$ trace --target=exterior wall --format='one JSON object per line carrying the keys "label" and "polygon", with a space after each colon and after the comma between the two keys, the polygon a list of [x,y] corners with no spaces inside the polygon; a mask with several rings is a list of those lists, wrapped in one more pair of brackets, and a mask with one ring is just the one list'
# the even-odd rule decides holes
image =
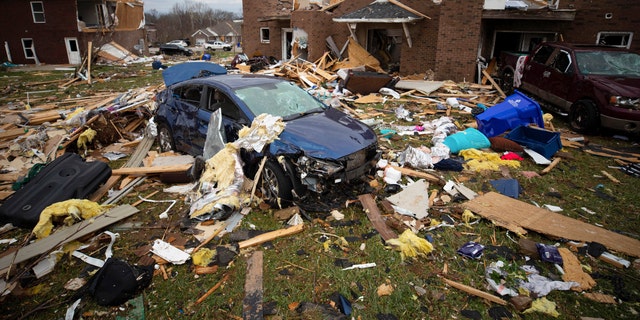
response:
{"label": "exterior wall", "polygon": [[[285,16],[289,16],[292,9],[292,4],[290,1],[272,0],[261,0],[259,1],[243,0],[243,18],[244,24],[242,33],[243,41],[242,45],[244,53],[251,57],[255,54],[278,57],[281,57],[281,29],[290,27],[290,20],[281,20],[259,21],[261,19],[266,17]],[[268,27],[270,30],[270,43],[261,43],[260,32],[260,27]]]}
{"label": "exterior wall", "polygon": [[[64,37],[74,37],[81,41],[81,37],[77,27],[76,16],[76,0],[43,0],[45,23],[33,23],[30,1],[0,0],[0,22],[0,39],[4,45],[5,40],[8,44],[13,63],[20,64],[34,64],[36,60],[26,59],[23,51],[21,38],[33,38],[36,55],[41,63],[58,64],[67,64],[68,60]],[[3,46],[0,57],[4,61],[9,60]]]}
{"label": "exterior wall", "polygon": [[438,41],[436,50],[435,69],[435,78],[440,80],[445,79],[450,79],[456,81],[462,81],[475,82],[476,62],[478,55],[478,49],[480,38],[480,30],[483,0],[448,0],[442,2],[441,14],[439,18],[438,33]]}
{"label": "exterior wall", "polygon": [[[400,62],[400,75],[405,75],[433,71],[435,80],[475,81],[477,70],[477,55],[490,59],[493,46],[493,35],[496,30],[510,30],[522,32],[545,32],[561,34],[564,41],[580,43],[595,43],[599,31],[611,31],[634,32],[631,46],[632,50],[640,51],[640,0],[616,0],[604,1],[582,0],[561,0],[559,9],[576,9],[575,21],[532,20],[514,19],[482,19],[484,0],[448,0],[442,1],[426,0],[402,0],[402,3],[430,17],[408,25],[412,40],[412,48],[403,38]],[[248,56],[257,50],[267,56],[281,57],[281,28],[300,28],[308,33],[308,61],[316,61],[327,49],[325,39],[330,35],[340,50],[350,35],[347,26],[343,23],[334,23],[331,19],[359,9],[369,4],[373,0],[346,0],[331,11],[305,10],[291,11],[291,2],[275,0],[255,1],[243,0],[244,18],[244,39],[243,46]],[[259,31],[260,26],[270,27],[271,43],[261,45]],[[257,18],[277,15],[290,15],[292,20],[274,20],[260,23]],[[367,24],[359,24],[357,33],[360,41],[366,41],[366,38],[360,39],[360,34],[366,34]],[[612,13],[612,19],[604,19],[605,13]]]}
{"label": "exterior wall", "polygon": [[[562,30],[564,41],[570,42],[595,44],[597,39],[598,32],[605,31],[609,32],[612,31],[632,32],[634,33],[630,48],[631,50],[640,51],[640,1],[636,0],[619,0],[599,1],[576,0],[572,1],[561,1],[561,5],[565,2],[570,2],[565,5],[574,4],[576,11],[575,21],[567,26]],[[612,18],[608,19],[604,18],[606,13],[612,13]]]}

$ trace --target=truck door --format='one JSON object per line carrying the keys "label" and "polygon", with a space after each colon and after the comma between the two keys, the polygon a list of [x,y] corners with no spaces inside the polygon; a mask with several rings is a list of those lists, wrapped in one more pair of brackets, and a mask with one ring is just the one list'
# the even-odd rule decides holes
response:
{"label": "truck door", "polygon": [[556,53],[551,63],[547,67],[543,75],[543,79],[546,79],[546,89],[548,95],[545,99],[564,110],[568,111],[571,104],[567,99],[570,93],[570,89],[575,83],[574,78],[576,74],[575,70],[576,66],[569,52],[562,50],[556,51]]}
{"label": "truck door", "polygon": [[547,71],[547,65],[552,61],[556,53],[553,47],[546,45],[541,45],[534,53],[527,63],[524,69],[521,81],[522,85],[521,86],[524,90],[542,98],[545,96],[547,84],[545,75]]}

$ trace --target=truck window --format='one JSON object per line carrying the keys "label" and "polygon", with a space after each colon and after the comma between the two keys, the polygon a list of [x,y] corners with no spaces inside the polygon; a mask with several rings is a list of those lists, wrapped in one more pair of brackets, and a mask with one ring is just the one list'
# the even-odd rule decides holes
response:
{"label": "truck window", "polygon": [[571,59],[569,53],[565,51],[560,51],[556,56],[556,57],[552,65],[554,68],[563,73],[567,73],[571,64]]}
{"label": "truck window", "polygon": [[552,54],[554,50],[554,48],[549,46],[544,45],[546,46],[541,46],[535,53],[532,59],[534,61],[541,64],[545,65]]}

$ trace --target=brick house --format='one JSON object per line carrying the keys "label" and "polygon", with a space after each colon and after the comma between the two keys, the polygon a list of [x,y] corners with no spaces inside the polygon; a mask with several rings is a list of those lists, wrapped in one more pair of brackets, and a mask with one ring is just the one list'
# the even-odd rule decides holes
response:
{"label": "brick house", "polygon": [[92,41],[92,47],[97,48],[106,43],[115,42],[132,52],[138,54],[146,52],[144,24],[143,3],[137,0],[48,0],[30,1],[0,0],[0,6],[4,9],[0,10],[0,38],[4,46],[0,59],[17,64],[79,64],[87,53],[88,43]]}
{"label": "brick house", "polygon": [[242,20],[230,20],[228,21],[222,21],[211,27],[196,30],[190,37],[191,38],[191,42],[198,46],[207,41],[219,40],[224,42],[236,44],[241,43],[242,39],[241,34],[242,24]]}
{"label": "brick house", "polygon": [[282,59],[290,59],[294,50],[299,57],[313,62],[332,48],[345,58],[344,47],[349,37],[355,38],[359,44],[380,60],[389,69],[403,75],[432,71],[436,79],[450,79],[456,81],[476,81],[478,72],[477,63],[479,56],[488,62],[503,50],[526,51],[541,41],[556,40],[578,43],[605,43],[625,47],[636,51],[640,50],[640,41],[637,35],[640,30],[640,1],[632,0],[593,1],[587,0],[522,0],[518,1],[488,0],[273,0],[255,1],[243,0],[243,25],[244,52],[250,55],[257,53]]}

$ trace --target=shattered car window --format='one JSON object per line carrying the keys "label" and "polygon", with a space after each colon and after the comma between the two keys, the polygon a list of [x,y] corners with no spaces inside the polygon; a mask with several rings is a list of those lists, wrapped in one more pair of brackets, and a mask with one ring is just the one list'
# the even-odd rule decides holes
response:
{"label": "shattered car window", "polygon": [[634,53],[628,52],[598,51],[593,51],[589,52],[576,52],[576,59],[581,72],[585,74],[606,75],[616,76],[621,75],[635,77],[640,77],[640,55]]}
{"label": "shattered car window", "polygon": [[282,117],[285,121],[307,113],[325,110],[325,106],[301,88],[294,84],[286,82],[282,82],[275,85],[271,84],[260,86],[255,86],[238,89],[235,92],[238,97],[243,100],[254,115],[259,115],[264,113]]}

